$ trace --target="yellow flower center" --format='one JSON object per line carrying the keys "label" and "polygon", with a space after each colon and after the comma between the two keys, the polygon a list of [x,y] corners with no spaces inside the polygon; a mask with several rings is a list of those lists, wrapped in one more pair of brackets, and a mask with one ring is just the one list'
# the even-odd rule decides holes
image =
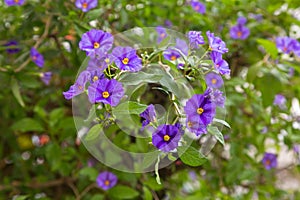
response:
{"label": "yellow flower center", "polygon": [[105,90],[102,94],[102,96],[105,98],[107,98],[111,95],[106,91]]}
{"label": "yellow flower center", "polygon": [[195,9],[197,11],[199,11],[200,7],[198,6],[196,6]]}
{"label": "yellow flower center", "polygon": [[98,42],[94,42],[94,48],[97,49],[101,46],[100,45]]}
{"label": "yellow flower center", "polygon": [[197,109],[197,113],[200,115],[204,112],[204,109],[200,107],[200,108]]}
{"label": "yellow flower center", "polygon": [[272,162],[268,159],[267,161],[266,159],[266,165],[270,165],[271,163]]}
{"label": "yellow flower center", "polygon": [[127,63],[128,65],[129,60],[126,56],[122,61],[122,63],[126,65]]}
{"label": "yellow flower center", "polygon": [[237,34],[238,37],[241,37],[242,36],[242,32],[240,31],[238,31]]}
{"label": "yellow flower center", "polygon": [[88,6],[88,5],[85,1],[82,5],[83,8],[87,8]]}
{"label": "yellow flower center", "polygon": [[178,58],[174,55],[172,57],[171,55],[171,60],[174,61]]}
{"label": "yellow flower center", "polygon": [[83,86],[79,85],[78,88],[79,90],[83,90]]}
{"label": "yellow flower center", "polygon": [[187,127],[192,127],[193,125],[194,124],[190,121],[188,121],[187,125],[189,126]]}
{"label": "yellow flower center", "polygon": [[38,58],[35,56],[33,56],[32,59],[34,61]]}
{"label": "yellow flower center", "polygon": [[107,186],[111,183],[109,182],[111,181],[107,180],[103,183]]}
{"label": "yellow flower center", "polygon": [[108,59],[107,57],[105,60],[106,63],[109,63],[110,61],[109,57]]}
{"label": "yellow flower center", "polygon": [[216,84],[217,82],[217,80],[216,79],[212,79],[211,82],[212,84]]}
{"label": "yellow flower center", "polygon": [[164,139],[163,137],[164,141],[166,141],[166,142],[170,140],[170,136],[168,135],[164,135]]}
{"label": "yellow flower center", "polygon": [[98,76],[94,76],[93,78],[93,82],[94,82],[100,79],[99,78]]}
{"label": "yellow flower center", "polygon": [[210,51],[212,51],[213,49],[210,45],[208,49]]}
{"label": "yellow flower center", "polygon": [[14,0],[15,3],[19,3],[19,0]]}
{"label": "yellow flower center", "polygon": [[161,33],[160,36],[162,38],[164,38],[166,34],[165,33]]}

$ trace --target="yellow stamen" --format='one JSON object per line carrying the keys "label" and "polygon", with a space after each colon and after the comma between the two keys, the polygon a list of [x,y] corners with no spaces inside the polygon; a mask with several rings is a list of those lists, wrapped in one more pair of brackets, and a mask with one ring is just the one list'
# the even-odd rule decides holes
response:
{"label": "yellow stamen", "polygon": [[166,142],[170,140],[170,136],[168,135],[164,135],[164,139],[163,137],[164,141],[166,141]]}
{"label": "yellow stamen", "polygon": [[240,31],[239,32],[238,30],[237,35],[239,38],[242,36],[242,32]]}
{"label": "yellow stamen", "polygon": [[212,79],[211,82],[212,84],[216,84],[217,82],[217,80],[216,79]]}
{"label": "yellow stamen", "polygon": [[35,56],[33,56],[32,59],[34,61],[38,58]]}
{"label": "yellow stamen", "polygon": [[103,183],[107,186],[111,183],[109,182],[111,181],[107,180]]}
{"label": "yellow stamen", "polygon": [[197,112],[200,116],[204,111],[204,109],[202,108],[198,108],[197,111]]}
{"label": "yellow stamen", "polygon": [[107,98],[111,95],[106,91],[105,90],[102,94],[102,96],[105,98]]}
{"label": "yellow stamen", "polygon": [[78,88],[79,90],[83,90],[83,86],[79,85]]}
{"label": "yellow stamen", "polygon": [[165,33],[161,33],[160,36],[162,38],[163,38],[167,35]]}
{"label": "yellow stamen", "polygon": [[99,78],[98,76],[94,76],[93,78],[93,82],[94,82],[100,79]]}
{"label": "yellow stamen", "polygon": [[266,165],[270,165],[271,163],[271,161],[270,160],[266,160]]}
{"label": "yellow stamen", "polygon": [[194,124],[190,121],[188,121],[187,125],[189,126],[187,127],[192,127],[193,125]]}
{"label": "yellow stamen", "polygon": [[94,42],[94,48],[97,49],[101,46],[100,45],[98,42]]}
{"label": "yellow stamen", "polygon": [[128,65],[129,60],[126,56],[122,61],[122,63],[126,65],[127,63]]}
{"label": "yellow stamen", "polygon": [[173,55],[172,57],[171,55],[171,60],[174,61],[178,58],[177,57]]}
{"label": "yellow stamen", "polygon": [[88,6],[88,5],[85,1],[82,5],[82,6],[85,10]]}

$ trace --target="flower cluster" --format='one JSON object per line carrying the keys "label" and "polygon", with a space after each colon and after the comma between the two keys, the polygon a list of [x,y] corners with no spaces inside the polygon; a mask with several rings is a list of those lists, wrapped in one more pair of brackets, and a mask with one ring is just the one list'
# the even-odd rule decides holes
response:
{"label": "flower cluster", "polygon": [[300,57],[300,43],[295,39],[288,37],[277,37],[276,40],[276,45],[279,51],[280,52],[285,54],[289,54],[293,52],[296,56]]}
{"label": "flower cluster", "polygon": [[247,21],[247,19],[243,17],[239,17],[237,20],[237,25],[236,25],[232,27],[231,26],[230,33],[230,37],[234,39],[246,40],[245,39],[250,35],[250,31],[245,25]]}
{"label": "flower cluster", "polygon": [[76,96],[85,92],[88,94],[88,99],[92,104],[99,103],[108,104],[112,106],[117,106],[124,95],[124,90],[122,84],[115,79],[112,78],[110,74],[110,68],[117,69],[123,71],[136,72],[142,69],[142,60],[136,55],[136,50],[130,47],[124,47],[118,46],[112,49],[114,39],[111,34],[100,30],[93,29],[83,34],[79,44],[79,48],[84,51],[90,59],[85,70],[80,73],[74,84],[70,86],[69,90],[62,93],[66,99],[71,99]]}

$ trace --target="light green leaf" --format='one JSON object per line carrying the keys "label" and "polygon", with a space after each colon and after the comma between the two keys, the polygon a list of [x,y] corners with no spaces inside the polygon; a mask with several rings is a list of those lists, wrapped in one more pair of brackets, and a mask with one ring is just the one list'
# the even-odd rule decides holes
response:
{"label": "light green leaf", "polygon": [[225,141],[224,143],[224,138],[222,133],[221,133],[217,127],[213,126],[209,126],[208,128],[208,132],[213,135],[214,135],[217,140],[223,145],[224,145]]}
{"label": "light green leaf", "polygon": [[153,199],[152,196],[151,192],[148,188],[144,186],[143,189],[144,194],[143,199],[146,200],[152,200]]}
{"label": "light green leaf", "polygon": [[40,131],[38,132],[44,131],[44,127],[36,120],[31,118],[24,118],[14,123],[11,128],[15,131],[25,132],[32,131]]}
{"label": "light green leaf", "polygon": [[117,106],[113,108],[113,114],[117,115],[124,114],[134,114],[138,115],[144,111],[147,107],[147,105],[138,103],[136,102],[131,101],[127,101],[127,102],[122,103]]}
{"label": "light green leaf", "polygon": [[112,199],[131,199],[139,196],[139,193],[135,190],[127,186],[119,185],[112,188],[108,191],[108,196]]}
{"label": "light green leaf", "polygon": [[119,79],[120,82],[126,85],[137,85],[144,82],[151,83],[156,83],[160,81],[163,76],[162,74],[158,74],[146,73],[142,71],[141,71],[134,73],[130,73],[122,74]]}
{"label": "light green leaf", "polygon": [[24,200],[28,199],[29,196],[27,195],[20,195],[15,198],[13,199],[16,200]]}
{"label": "light green leaf", "polygon": [[185,150],[186,147],[179,146],[177,149],[181,160],[184,163],[190,166],[197,167],[195,166],[199,166],[205,163],[207,160],[204,155],[203,155],[197,150],[193,147],[189,147]]}
{"label": "light green leaf", "polygon": [[278,53],[278,51],[275,43],[269,40],[259,38],[258,40],[257,38],[257,42],[261,45],[263,46],[267,53],[269,53],[274,60],[277,57]]}
{"label": "light green leaf", "polygon": [[17,81],[14,77],[12,77],[11,82],[11,88],[13,93],[19,104],[23,107],[25,107],[24,101],[23,100],[21,96],[20,89],[20,88]]}
{"label": "light green leaf", "polygon": [[92,127],[86,135],[87,136],[83,139],[88,141],[93,140],[95,139],[99,136],[100,132],[100,131],[104,130],[102,129],[102,125],[100,124],[96,124],[96,125]]}
{"label": "light green leaf", "polygon": [[79,175],[86,176],[88,177],[90,181],[95,181],[98,175],[98,171],[94,168],[90,167],[86,167],[82,168],[79,172]]}
{"label": "light green leaf", "polygon": [[97,194],[93,196],[92,197],[90,200],[103,200],[104,199],[104,195],[101,194]]}
{"label": "light green leaf", "polygon": [[229,124],[224,120],[219,119],[215,118],[214,117],[213,121],[219,123],[220,123],[225,126],[229,128],[231,128]]}

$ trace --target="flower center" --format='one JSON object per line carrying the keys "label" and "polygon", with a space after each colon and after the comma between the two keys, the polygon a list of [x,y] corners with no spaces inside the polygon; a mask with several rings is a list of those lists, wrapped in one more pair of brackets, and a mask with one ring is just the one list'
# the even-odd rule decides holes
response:
{"label": "flower center", "polygon": [[190,121],[188,121],[187,125],[189,126],[187,127],[192,127],[193,125],[194,124]]}
{"label": "flower center", "polygon": [[15,3],[19,3],[19,0],[14,0]]}
{"label": "flower center", "polygon": [[170,136],[168,135],[164,135],[164,139],[163,137],[164,141],[166,141],[166,142],[170,140]]}
{"label": "flower center", "polygon": [[197,109],[197,113],[200,115],[204,112],[204,109],[200,107],[200,108]]}
{"label": "flower center", "polygon": [[195,9],[197,11],[199,11],[200,7],[201,6],[196,6]]}
{"label": "flower center", "polygon": [[167,35],[165,33],[161,33],[160,36],[162,38],[163,38]]}
{"label": "flower center", "polygon": [[98,42],[94,42],[94,48],[97,49],[101,46],[100,45]]}
{"label": "flower center", "polygon": [[239,32],[238,30],[237,35],[239,38],[242,36],[242,32],[240,31]]}
{"label": "flower center", "polygon": [[212,84],[216,84],[217,80],[216,79],[212,79],[211,82]]}
{"label": "flower center", "polygon": [[287,52],[287,47],[284,47],[283,50],[285,52]]}
{"label": "flower center", "polygon": [[32,59],[34,61],[38,58],[35,56],[33,56]]}
{"label": "flower center", "polygon": [[172,57],[171,55],[171,60],[174,61],[178,58],[174,55]]}
{"label": "flower center", "polygon": [[109,182],[111,181],[107,180],[103,183],[107,186],[111,183]]}
{"label": "flower center", "polygon": [[106,91],[104,91],[102,94],[103,98],[107,98],[111,95]]}
{"label": "flower center", "polygon": [[93,78],[93,82],[94,82],[100,79],[99,78],[98,76],[94,76]]}
{"label": "flower center", "polygon": [[88,5],[85,1],[82,5],[82,6],[85,10],[88,6]]}
{"label": "flower center", "polygon": [[83,90],[83,86],[79,85],[78,88],[79,90]]}
{"label": "flower center", "polygon": [[218,68],[221,66],[218,64],[215,65],[217,69]]}
{"label": "flower center", "polygon": [[209,51],[213,51],[213,49],[210,45],[208,49]]}
{"label": "flower center", "polygon": [[110,61],[109,57],[108,59],[107,57],[105,60],[106,63],[109,63]]}
{"label": "flower center", "polygon": [[126,65],[127,63],[128,65],[129,60],[126,56],[122,61],[122,63]]}
{"label": "flower center", "polygon": [[266,165],[270,165],[271,163],[272,162],[268,159],[267,161],[266,159]]}

